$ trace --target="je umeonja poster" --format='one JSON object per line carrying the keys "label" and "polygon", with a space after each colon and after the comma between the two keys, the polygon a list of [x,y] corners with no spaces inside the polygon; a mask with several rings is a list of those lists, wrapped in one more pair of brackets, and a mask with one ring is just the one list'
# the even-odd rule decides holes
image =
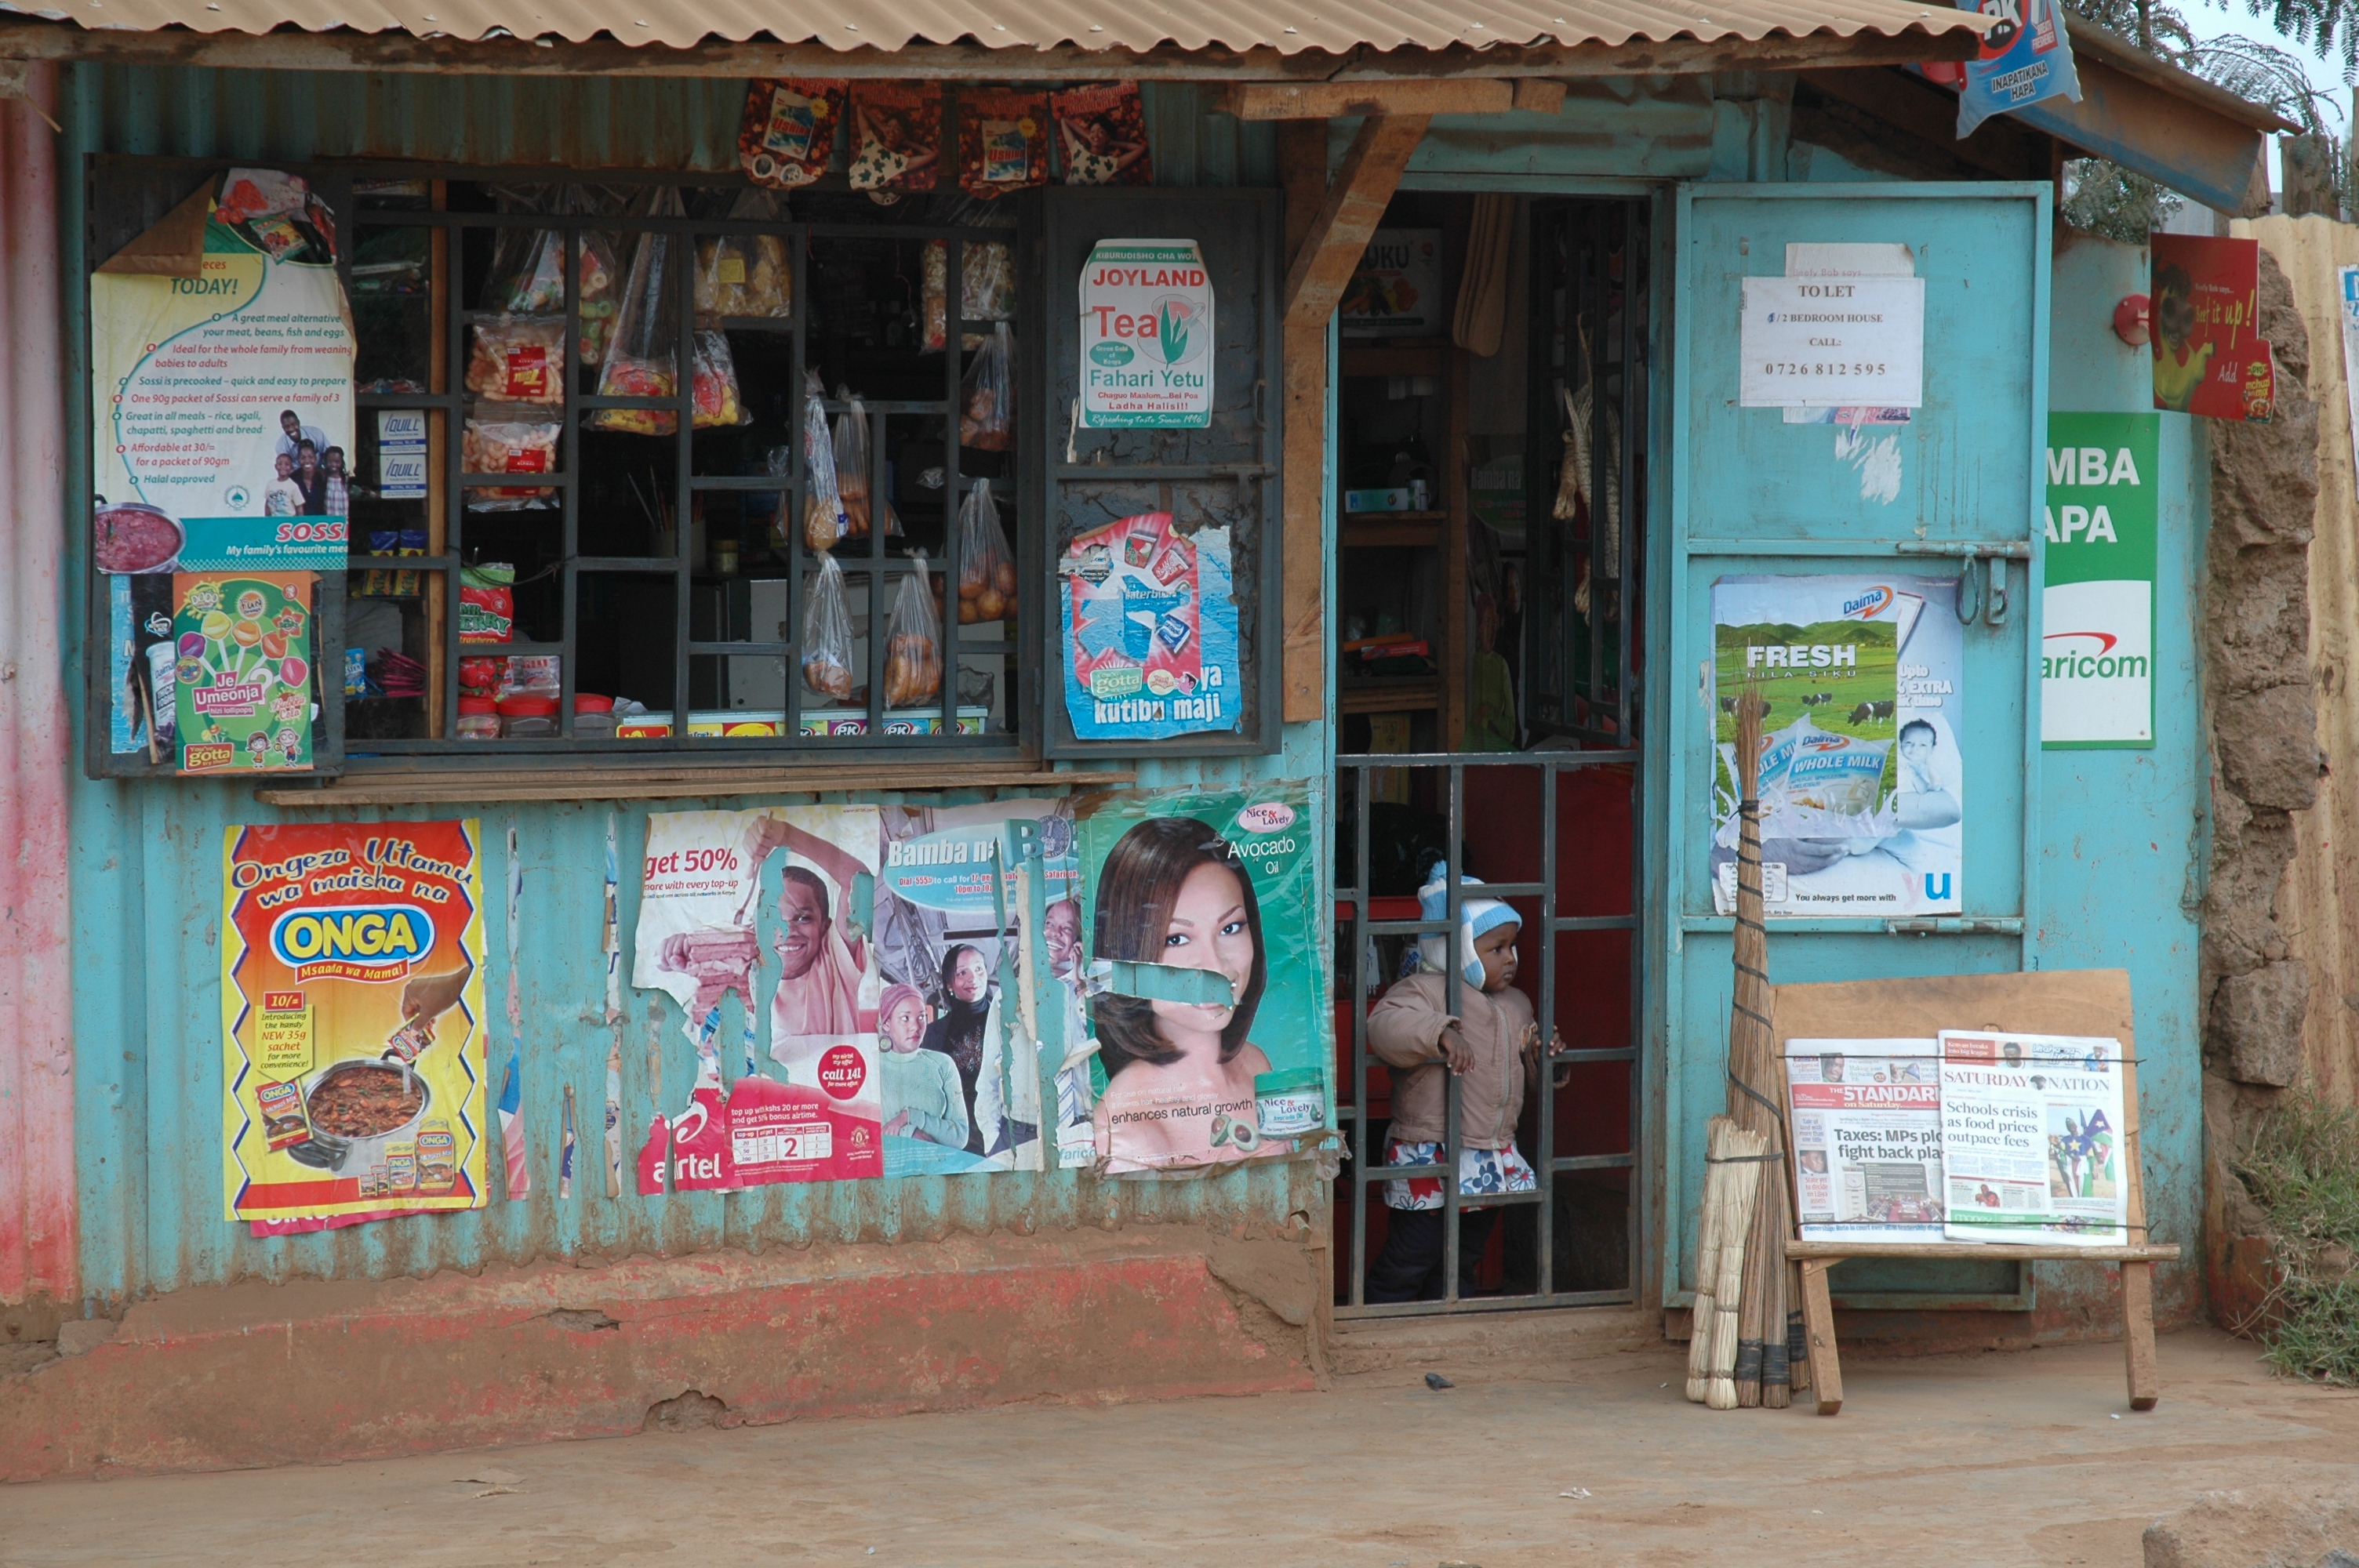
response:
{"label": "je umeonja poster", "polygon": [[[1316,828],[1307,784],[1283,783],[1228,791],[1177,791],[1105,795],[1079,807],[1089,1017],[1094,1035],[1097,1151],[1110,1174],[1196,1170],[1294,1152],[1297,1136],[1322,1129],[1291,1127],[1291,1108],[1312,1098],[1332,1106],[1312,851]],[[1264,1115],[1270,1106],[1288,1107],[1288,1122]],[[1209,979],[1171,970],[1211,971]]]}
{"label": "je umeonja poster", "polygon": [[473,1208],[485,1203],[484,986],[478,823],[472,821],[232,827],[225,832],[223,962],[224,1217],[273,1231],[315,1229],[395,1215]]}

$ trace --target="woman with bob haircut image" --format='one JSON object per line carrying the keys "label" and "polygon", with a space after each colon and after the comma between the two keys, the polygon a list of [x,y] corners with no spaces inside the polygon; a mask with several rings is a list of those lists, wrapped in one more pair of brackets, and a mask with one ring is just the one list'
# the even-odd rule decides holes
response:
{"label": "woman with bob haircut image", "polygon": [[1229,844],[1201,820],[1177,816],[1149,818],[1129,829],[1106,857],[1097,882],[1093,957],[1213,970],[1226,979],[1234,1000],[1228,1003],[1168,1001],[1110,994],[1093,998],[1092,1008],[1108,1086],[1094,1112],[1110,1172],[1209,1164],[1242,1160],[1261,1152],[1256,1115],[1255,1076],[1270,1070],[1267,1057],[1247,1039],[1267,979],[1258,905],[1250,875]]}

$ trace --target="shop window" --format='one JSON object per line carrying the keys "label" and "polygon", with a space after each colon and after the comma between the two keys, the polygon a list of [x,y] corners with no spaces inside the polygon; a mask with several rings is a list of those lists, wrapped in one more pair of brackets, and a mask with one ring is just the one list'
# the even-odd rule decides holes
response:
{"label": "shop window", "polygon": [[[914,194],[887,208],[844,189],[772,196],[723,176],[591,175],[574,182],[359,166],[299,168],[328,212],[355,338],[353,435],[333,493],[350,518],[347,569],[319,573],[310,689],[316,767],[334,773],[347,758],[502,753],[614,762],[657,752],[785,752],[808,757],[1037,752],[1038,632],[1053,607],[1020,447],[1008,438],[1019,366],[1035,362],[1033,308],[1020,289],[1027,200]],[[170,574],[109,576],[92,567],[90,691],[94,773],[171,772],[171,707],[158,708],[154,645],[173,641]],[[184,160],[100,158],[90,166],[88,251],[93,268],[143,235],[223,168]],[[298,477],[300,510],[324,508]]]}

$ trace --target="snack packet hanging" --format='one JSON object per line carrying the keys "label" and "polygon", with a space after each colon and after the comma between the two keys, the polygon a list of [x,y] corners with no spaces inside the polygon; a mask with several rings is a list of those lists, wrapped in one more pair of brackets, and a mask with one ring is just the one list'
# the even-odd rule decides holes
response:
{"label": "snack packet hanging", "polygon": [[[470,418],[465,423],[462,434],[462,471],[468,473],[550,473],[557,469],[557,446],[562,431],[561,424]],[[476,511],[511,511],[555,506],[557,492],[545,487],[501,487],[468,490],[465,504]]]}
{"label": "snack packet hanging", "polygon": [[804,541],[807,548],[819,551],[831,549],[850,533],[850,523],[842,507],[833,460],[833,444],[824,408],[825,385],[815,370],[807,373],[803,439],[805,466]]}
{"label": "snack packet hanging", "polygon": [[[698,240],[694,297],[699,319],[720,317],[780,319],[792,315],[792,268],[785,239],[775,233],[708,235]],[[781,216],[777,196],[765,189],[740,191],[727,215],[732,222],[780,222]]]}
{"label": "snack packet hanging", "polygon": [[765,78],[751,81],[739,133],[740,165],[755,184],[783,190],[813,184],[825,174],[832,157],[837,126],[842,122],[848,83],[841,79]]}
{"label": "snack packet hanging", "polygon": [[832,554],[823,551],[806,599],[801,648],[803,681],[812,693],[836,702],[850,702],[855,688],[852,665],[853,633],[842,568]]}
{"label": "snack packet hanging", "polygon": [[1003,528],[988,479],[977,479],[969,491],[960,514],[959,623],[967,624],[1000,621],[1016,604],[1016,568]]}
{"label": "snack packet hanging", "polygon": [[561,404],[564,327],[562,319],[499,315],[474,322],[465,378],[465,390],[484,400],[538,405]]}
{"label": "snack packet hanging", "polygon": [[[602,364],[597,395],[602,397],[676,397],[679,340],[670,270],[671,235],[647,232],[638,237],[624,289],[614,341]],[[677,416],[669,410],[641,408],[595,410],[584,423],[595,429],[647,435],[671,435],[677,428]],[[649,204],[647,217],[678,218],[685,214],[677,189],[659,187]]]}
{"label": "snack packet hanging", "polygon": [[853,189],[865,191],[879,204],[892,204],[903,192],[932,190],[937,181],[942,145],[942,92],[940,84],[862,80],[851,89],[851,159],[848,180]]}
{"label": "snack packet hanging", "polygon": [[1046,92],[1014,90],[976,89],[962,91],[960,122],[960,184],[973,196],[989,199],[1047,183],[1049,173],[1049,101]]}
{"label": "snack packet hanging", "polygon": [[848,538],[866,538],[870,532],[870,447],[867,416],[864,402],[845,385],[838,390],[838,399],[849,405],[844,412],[837,416],[832,429],[832,462],[839,496],[846,522]]}
{"label": "snack packet hanging", "polygon": [[1049,94],[1055,128],[1056,152],[1062,183],[1069,186],[1152,185],[1153,170],[1141,96],[1136,81],[1088,84]]}
{"label": "snack packet hanging", "polygon": [[488,562],[462,567],[459,602],[459,629],[461,643],[504,643],[515,640],[514,567],[508,563]]}
{"label": "snack packet hanging", "polygon": [[939,622],[929,586],[930,576],[923,551],[915,555],[916,570],[903,578],[889,624],[885,675],[885,704],[887,708],[910,707],[940,697],[942,676]]}
{"label": "snack packet hanging", "polygon": [[1011,446],[1013,438],[1012,362],[1008,323],[999,321],[967,371],[962,382],[960,445],[978,450],[1005,451]]}
{"label": "snack packet hanging", "polygon": [[[962,321],[966,348],[980,348],[984,335],[973,329],[984,323],[1014,319],[1016,293],[1011,245],[1004,242],[969,240],[962,243]],[[947,328],[946,288],[948,265],[946,241],[928,241],[920,259],[924,351],[940,351],[945,345]]]}
{"label": "snack packet hanging", "polygon": [[738,426],[751,422],[751,415],[745,409],[726,334],[717,330],[698,330],[694,335],[692,395],[694,406],[693,428]]}
{"label": "snack packet hanging", "polygon": [[[501,231],[482,308],[516,315],[559,315],[563,309],[565,234],[555,227],[541,230],[508,229]],[[619,271],[611,235],[585,231],[578,235],[576,249],[579,263],[577,355],[581,363],[595,367],[602,362],[618,308],[616,297]],[[569,185],[560,188],[552,211],[560,215],[598,213],[600,204],[583,186]],[[537,210],[538,192],[503,189],[495,193],[504,211]]]}

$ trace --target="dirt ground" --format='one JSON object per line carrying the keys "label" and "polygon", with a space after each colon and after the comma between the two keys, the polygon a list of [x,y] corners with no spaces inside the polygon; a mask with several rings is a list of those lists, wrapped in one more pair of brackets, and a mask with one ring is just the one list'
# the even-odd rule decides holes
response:
{"label": "dirt ground", "polygon": [[54,1482],[0,1490],[0,1563],[15,1568],[96,1563],[308,1564],[332,1558],[373,1564],[1339,1564],[1353,1568],[1719,1563],[2136,1565],[2144,1526],[2201,1491],[2262,1482],[2339,1484],[2359,1465],[2359,1396],[2271,1379],[2248,1344],[2201,1329],[2162,1339],[2160,1408],[2127,1412],[2116,1346],[1847,1364],[1847,1409],[1833,1420],[1795,1410],[1711,1413],[1682,1400],[1683,1357],[1672,1346],[1570,1364],[1444,1368],[1457,1386],[1430,1390],[1419,1368],[1355,1374],[1328,1392],[1092,1408],[1065,1404],[729,1430],[695,1430],[422,1459],[190,1476]]}

